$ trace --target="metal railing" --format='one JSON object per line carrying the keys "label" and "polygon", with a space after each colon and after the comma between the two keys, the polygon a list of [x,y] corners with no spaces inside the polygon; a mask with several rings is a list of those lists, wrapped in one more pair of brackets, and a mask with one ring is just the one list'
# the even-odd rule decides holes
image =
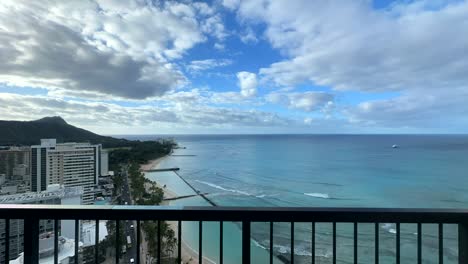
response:
{"label": "metal railing", "polygon": [[[136,245],[137,253],[135,262],[140,264],[140,235],[141,221],[153,220],[158,221],[157,228],[161,228],[160,221],[178,221],[178,257],[181,257],[181,221],[199,221],[199,242],[198,247],[199,264],[203,259],[203,225],[204,221],[214,221],[220,223],[219,263],[223,263],[223,222],[242,222],[242,263],[246,264],[251,263],[251,224],[255,222],[269,222],[270,254],[270,263],[273,263],[273,223],[282,222],[290,223],[291,229],[291,251],[290,262],[294,264],[294,223],[311,223],[312,264],[315,260],[315,242],[316,223],[332,223],[332,263],[336,263],[337,233],[337,223],[351,223],[353,227],[353,245],[354,257],[350,262],[358,263],[358,223],[371,223],[375,225],[375,263],[379,263],[379,223],[395,223],[396,227],[395,257],[396,264],[400,263],[400,224],[412,223],[417,225],[417,263],[422,263],[422,255],[421,228],[422,224],[438,224],[438,255],[439,263],[443,263],[444,257],[444,224],[456,224],[458,228],[458,263],[468,263],[468,210],[450,209],[391,209],[369,208],[289,208],[276,207],[272,208],[238,207],[203,207],[181,206],[71,206],[49,205],[0,205],[0,219],[6,219],[5,230],[9,235],[9,219],[24,219],[24,263],[38,263],[39,259],[38,251],[39,247],[39,219],[53,219],[55,228],[54,244],[55,248],[54,255],[55,263],[58,263],[58,220],[75,220],[75,237],[78,237],[78,221],[84,219],[96,221],[103,220],[135,220],[137,233]],[[157,263],[161,263],[161,232],[157,232],[158,236],[158,259]],[[119,239],[116,238],[116,263],[119,263]],[[96,247],[99,243],[99,225],[96,223]],[[78,243],[75,243],[75,263],[78,263]],[[9,239],[6,239],[5,252],[8,260]],[[95,259],[97,264],[98,254],[97,247],[95,253]],[[119,221],[116,221],[117,237],[119,228]]]}

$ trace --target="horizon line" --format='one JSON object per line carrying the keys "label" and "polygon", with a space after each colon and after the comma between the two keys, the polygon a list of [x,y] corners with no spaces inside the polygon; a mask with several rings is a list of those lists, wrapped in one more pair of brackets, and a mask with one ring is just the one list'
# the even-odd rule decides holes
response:
{"label": "horizon line", "polygon": [[311,135],[318,136],[339,135],[360,136],[371,135],[369,136],[376,135],[411,135],[415,136],[422,135],[432,135],[436,136],[453,135],[468,136],[468,133],[190,133],[192,134],[186,133],[161,133],[157,134],[103,134],[101,135],[114,137],[117,136],[224,136],[260,136],[265,135],[263,136],[280,135]]}

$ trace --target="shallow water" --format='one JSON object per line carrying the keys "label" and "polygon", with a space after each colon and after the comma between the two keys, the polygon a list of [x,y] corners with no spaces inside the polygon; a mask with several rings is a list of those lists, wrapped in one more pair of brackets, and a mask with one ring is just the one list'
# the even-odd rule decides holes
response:
{"label": "shallow water", "polygon": [[[219,205],[256,206],[390,207],[423,208],[466,208],[468,203],[468,169],[468,136],[391,135],[367,136],[322,135],[224,136],[180,136],[174,137],[180,145],[187,148],[177,150],[176,154],[183,155],[187,154],[196,156],[172,156],[161,162],[161,167],[181,167],[180,174],[194,186]],[[310,263],[311,245],[310,224],[295,224],[295,259],[297,263]],[[268,252],[263,249],[269,247],[267,223],[255,223],[252,229],[255,241],[252,245],[254,263],[266,263]],[[382,223],[380,227],[380,263],[394,263],[395,245],[394,225]],[[316,249],[318,263],[331,263],[331,224],[324,223],[317,226]],[[359,229],[359,260],[363,263],[373,263],[374,248],[373,243],[374,230],[372,225],[360,224]],[[402,263],[414,263],[416,256],[416,225],[401,225]],[[425,263],[437,263],[437,225],[423,225],[423,254]],[[345,259],[352,255],[352,227],[347,224],[338,224],[338,263],[346,263]],[[289,224],[278,222],[275,226],[274,251],[289,259],[290,230]],[[227,241],[230,251],[225,253],[225,263],[237,263],[240,256],[240,238],[239,225],[228,223],[225,229],[232,241]],[[181,195],[191,193],[190,189],[171,172],[148,174],[150,178],[156,179]],[[214,240],[204,246],[204,253],[216,261],[218,257],[219,224],[207,223],[205,241]],[[444,225],[446,263],[455,262],[457,255],[454,247],[456,240],[456,227]],[[184,223],[184,235],[193,248],[197,248],[198,223]],[[202,199],[196,197],[179,201],[184,204],[204,204]],[[401,147],[392,148],[395,143]]]}

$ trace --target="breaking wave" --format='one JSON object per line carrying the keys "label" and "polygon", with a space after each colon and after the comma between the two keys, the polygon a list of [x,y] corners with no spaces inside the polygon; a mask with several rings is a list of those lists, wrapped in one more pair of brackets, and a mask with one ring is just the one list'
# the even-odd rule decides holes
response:
{"label": "breaking wave", "polygon": [[324,193],[304,193],[304,195],[310,196],[312,197],[325,199],[329,199],[332,198],[328,195],[330,194]]}
{"label": "breaking wave", "polygon": [[247,192],[241,191],[242,190],[231,189],[225,188],[221,186],[208,182],[198,180],[194,180],[196,181],[203,184],[210,186],[210,187],[225,191],[229,192],[236,193],[244,195],[251,196],[251,194]]}

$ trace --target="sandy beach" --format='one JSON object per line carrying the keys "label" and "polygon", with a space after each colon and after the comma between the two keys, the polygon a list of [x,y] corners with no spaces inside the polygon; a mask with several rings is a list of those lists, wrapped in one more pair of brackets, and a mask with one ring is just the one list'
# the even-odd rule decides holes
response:
{"label": "sandy beach", "polygon": [[168,156],[164,156],[157,159],[151,160],[148,163],[140,165],[140,169],[143,171],[149,170],[152,169],[158,168],[160,163]]}
{"label": "sandy beach", "polygon": [[[181,263],[186,264],[198,264],[198,253],[193,249],[182,239],[182,248],[181,252],[182,256],[182,260]],[[165,156],[154,160],[151,160],[147,163],[140,166],[140,168],[142,171],[159,168],[160,163],[168,156]],[[163,190],[165,199],[177,197],[177,194],[167,186],[163,186],[156,182],[156,185]],[[178,221],[167,221],[172,230],[177,234],[178,230]],[[212,264],[213,262],[208,259],[204,258],[203,263],[208,263]],[[169,201],[163,201],[161,205],[169,205]],[[150,184],[146,182],[145,186],[149,191]],[[142,251],[142,255],[144,258],[147,254]],[[142,249],[146,249],[146,245],[142,245]]]}

